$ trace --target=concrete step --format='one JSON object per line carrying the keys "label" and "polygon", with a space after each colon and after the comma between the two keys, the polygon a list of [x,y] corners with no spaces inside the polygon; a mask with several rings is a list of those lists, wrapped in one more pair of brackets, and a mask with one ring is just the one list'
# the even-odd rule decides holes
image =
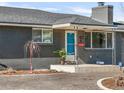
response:
{"label": "concrete step", "polygon": [[59,71],[67,72],[74,73],[82,73],[97,72],[120,72],[120,71],[119,67],[110,65],[99,65],[87,64],[83,64],[81,65],[51,65],[50,68],[51,69]]}

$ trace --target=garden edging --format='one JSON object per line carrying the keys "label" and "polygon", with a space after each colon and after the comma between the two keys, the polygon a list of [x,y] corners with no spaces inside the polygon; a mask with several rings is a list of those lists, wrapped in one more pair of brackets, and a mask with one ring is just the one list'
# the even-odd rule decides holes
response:
{"label": "garden edging", "polygon": [[103,87],[102,81],[106,79],[113,78],[111,77],[106,77],[108,78],[103,78],[98,80],[97,83],[98,87],[103,90],[114,90],[109,88],[108,88],[104,86]]}
{"label": "garden edging", "polygon": [[23,74],[11,75],[0,75],[0,77],[14,77],[27,76],[39,76],[42,75],[40,76],[45,75],[50,75],[61,74],[65,74],[63,73],[50,73],[48,74]]}

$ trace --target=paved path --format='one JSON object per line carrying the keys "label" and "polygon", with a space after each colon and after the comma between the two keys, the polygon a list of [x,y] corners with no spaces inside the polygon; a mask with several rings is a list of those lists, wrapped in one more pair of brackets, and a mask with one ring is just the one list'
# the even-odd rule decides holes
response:
{"label": "paved path", "polygon": [[31,90],[29,89],[44,90],[63,90],[65,89],[70,90],[74,89],[72,90],[95,90],[99,89],[96,83],[98,79],[108,76],[112,76],[112,73],[80,73],[72,74],[68,73],[65,73],[61,74],[45,75],[26,76],[19,76],[21,77],[15,76],[10,77],[12,76],[0,76],[0,89],[27,89]]}

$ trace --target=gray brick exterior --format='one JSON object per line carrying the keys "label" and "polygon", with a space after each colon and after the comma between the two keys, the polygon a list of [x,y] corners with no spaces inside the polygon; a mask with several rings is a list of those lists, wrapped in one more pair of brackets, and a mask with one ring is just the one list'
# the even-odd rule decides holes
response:
{"label": "gray brick exterior", "polygon": [[123,63],[124,66],[124,33],[121,33],[121,60]]}
{"label": "gray brick exterior", "polygon": [[121,32],[116,32],[116,37],[115,35],[116,43],[116,64],[119,64],[117,63],[121,61],[121,46],[122,42],[121,37],[122,39],[121,35],[122,37],[121,33],[122,34]]}
{"label": "gray brick exterior", "polygon": [[124,33],[122,32],[116,32],[116,64],[118,64],[118,62],[121,62],[119,61],[123,62],[124,65]]}
{"label": "gray brick exterior", "polygon": [[0,26],[0,58],[20,58],[24,57],[24,45],[27,41],[31,40],[32,36],[31,38],[32,35],[31,30],[32,32],[32,28],[18,27],[14,27]]}
{"label": "gray brick exterior", "polygon": [[[96,61],[104,61],[105,64],[112,64],[112,51],[111,50],[107,50],[103,49],[101,50],[90,49],[92,50],[83,48],[78,48],[78,54],[79,58],[81,58],[85,63],[92,64],[96,64]],[[92,58],[89,57],[92,56]]]}
{"label": "gray brick exterior", "polygon": [[[15,69],[29,69],[29,63],[27,58],[24,58],[24,44],[28,41],[32,39],[32,28],[22,27],[18,27],[0,26],[0,63],[2,63]],[[64,48],[65,44],[64,43],[64,37],[65,39],[64,33],[66,33],[62,30],[54,30],[53,35],[53,44],[39,44],[41,48],[41,51],[40,58],[33,58],[33,69],[36,69],[49,68],[50,64],[59,64],[59,58],[52,52],[59,49]]]}
{"label": "gray brick exterior", "polygon": [[64,42],[64,37],[65,39],[64,33],[66,33],[62,30],[54,30],[53,33],[53,44],[39,44],[41,48],[41,52],[40,57],[56,57],[56,55],[52,52],[58,50],[62,48],[64,48],[65,43]]}
{"label": "gray brick exterior", "polygon": [[[7,65],[8,67],[12,67],[14,69],[26,69],[24,70],[30,69],[29,59],[25,58],[20,58],[22,59],[17,58],[19,59],[0,59],[0,63]],[[59,64],[59,58],[51,57],[47,57],[49,58],[34,58],[32,59],[33,69],[46,69],[50,68],[50,65],[53,64]],[[2,68],[1,65],[0,68]]]}
{"label": "gray brick exterior", "polygon": [[[24,58],[24,44],[28,41],[32,39],[32,28],[22,27],[18,27],[0,26],[0,57],[1,59],[8,58]],[[58,30],[54,30],[53,35],[53,44],[39,44],[41,48],[41,52],[40,57],[54,57],[57,55],[53,54],[53,51],[60,49],[64,47],[64,31],[62,30],[63,31]]]}

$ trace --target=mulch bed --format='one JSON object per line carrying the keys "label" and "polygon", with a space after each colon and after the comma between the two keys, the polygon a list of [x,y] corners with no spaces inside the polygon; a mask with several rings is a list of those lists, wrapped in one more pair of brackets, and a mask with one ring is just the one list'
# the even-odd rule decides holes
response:
{"label": "mulch bed", "polygon": [[57,73],[59,72],[53,71],[49,71],[51,70],[46,71],[38,70],[33,70],[32,73],[31,72],[30,70],[18,70],[8,71],[4,70],[6,71],[0,71],[0,75],[18,75],[31,74],[50,74]]}
{"label": "mulch bed", "polygon": [[114,78],[110,78],[102,81],[103,86],[104,86],[111,89],[118,90],[124,90],[124,86],[118,86],[116,83],[116,79]]}

